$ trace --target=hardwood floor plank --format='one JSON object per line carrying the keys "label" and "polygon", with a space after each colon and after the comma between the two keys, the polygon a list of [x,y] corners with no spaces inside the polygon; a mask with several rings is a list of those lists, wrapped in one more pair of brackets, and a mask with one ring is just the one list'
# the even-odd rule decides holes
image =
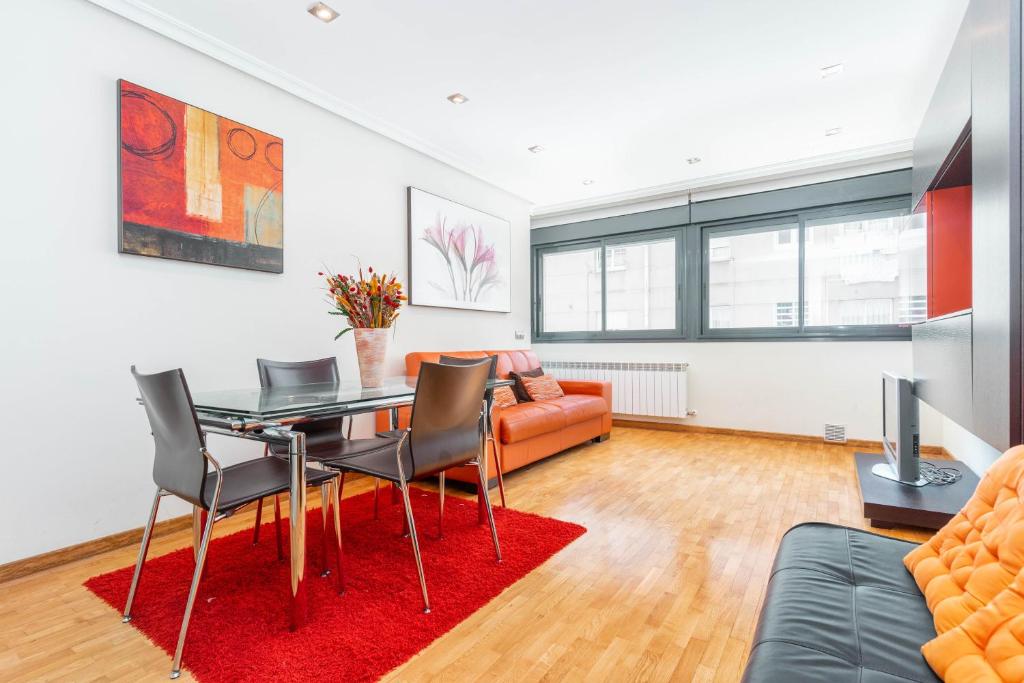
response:
{"label": "hardwood floor plank", "polygon": [[[576,448],[506,477],[507,497],[514,508],[584,524],[588,532],[384,680],[498,680],[502,681],[607,680],[648,681],[687,680],[735,683],[741,675],[778,541],[789,526],[806,521],[825,521],[867,529],[861,511],[852,448],[738,435],[615,427],[611,441]],[[119,615],[80,585],[88,577],[134,563],[135,545],[116,548],[0,584],[0,670],[4,681],[165,681],[170,659],[137,631],[120,623]],[[190,544],[188,529],[153,539],[151,557]],[[255,511],[246,511],[217,525],[218,536],[251,526]],[[929,533],[906,529],[883,532],[918,542]],[[346,484],[347,496],[367,491],[372,483],[358,480]],[[263,519],[273,518],[269,502]],[[187,669],[180,680],[191,680]]]}

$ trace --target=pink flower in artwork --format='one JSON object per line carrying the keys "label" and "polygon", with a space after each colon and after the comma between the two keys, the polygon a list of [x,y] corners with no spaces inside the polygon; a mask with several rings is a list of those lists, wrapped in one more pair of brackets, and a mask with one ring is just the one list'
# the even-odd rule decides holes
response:
{"label": "pink flower in artwork", "polygon": [[452,232],[451,240],[451,244],[460,261],[464,264],[466,263],[466,241],[468,233],[473,230],[472,226],[460,225],[455,228]]}

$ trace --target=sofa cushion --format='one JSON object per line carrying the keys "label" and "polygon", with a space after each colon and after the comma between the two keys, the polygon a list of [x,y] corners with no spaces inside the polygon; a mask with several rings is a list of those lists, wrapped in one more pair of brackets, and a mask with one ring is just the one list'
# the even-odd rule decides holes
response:
{"label": "sofa cushion", "polygon": [[575,424],[599,417],[608,412],[607,404],[601,396],[578,394],[570,394],[544,402],[560,407],[565,412],[567,425]]}
{"label": "sofa cushion", "polygon": [[543,376],[545,371],[540,367],[530,369],[521,371],[515,371],[508,373],[508,378],[515,382],[512,388],[518,402],[523,403],[529,402],[533,400],[528,392],[524,382],[524,378],[534,378]]}
{"label": "sofa cushion", "polygon": [[559,430],[563,429],[567,423],[566,412],[551,401],[522,403],[502,409],[498,417],[498,432],[502,443],[507,444],[514,443]]}
{"label": "sofa cushion", "polygon": [[926,597],[933,614],[936,631],[941,634],[957,626],[1009,586],[1024,565],[1024,508],[1021,504],[1021,496],[1024,491],[1024,446],[1018,446],[1008,451],[991,466],[962,510],[929,540],[908,554],[904,560]]}
{"label": "sofa cushion", "polygon": [[532,377],[525,375],[521,375],[523,386],[530,398],[534,401],[552,400],[563,397],[564,393],[558,383],[552,375],[544,374],[538,377]]}
{"label": "sofa cushion", "polygon": [[823,681],[838,683],[939,681],[920,654],[920,646],[935,636],[925,601],[910,575],[901,567],[901,558],[914,544],[844,527],[816,523],[799,525],[788,531],[780,544],[744,677],[745,683]]}

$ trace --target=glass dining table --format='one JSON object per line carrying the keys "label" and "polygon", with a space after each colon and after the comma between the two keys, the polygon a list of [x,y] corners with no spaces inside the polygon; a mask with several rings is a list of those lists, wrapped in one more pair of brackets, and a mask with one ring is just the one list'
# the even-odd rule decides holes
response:
{"label": "glass dining table", "polygon": [[[289,509],[290,579],[290,628],[294,630],[304,625],[307,619],[306,574],[306,482],[305,477],[306,459],[305,433],[290,429],[291,425],[384,410],[388,411],[390,428],[398,429],[398,409],[414,402],[417,377],[389,377],[379,387],[365,388],[356,383],[322,384],[195,392],[193,400],[200,424],[205,432],[288,446],[290,481]],[[484,462],[485,482],[487,464],[485,435],[481,429],[481,456]],[[505,378],[489,381],[489,387],[508,386],[514,382]],[[479,491],[480,501],[487,491]],[[488,414],[492,408],[490,403],[485,407]]]}

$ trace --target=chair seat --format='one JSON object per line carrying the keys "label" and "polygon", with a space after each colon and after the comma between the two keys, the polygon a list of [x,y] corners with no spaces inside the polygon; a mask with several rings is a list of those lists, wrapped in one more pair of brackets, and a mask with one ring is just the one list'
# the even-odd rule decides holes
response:
{"label": "chair seat", "polygon": [[[216,512],[222,512],[239,507],[255,500],[288,491],[290,487],[289,465],[286,461],[276,458],[259,458],[223,468],[223,483],[219,502]],[[337,476],[336,472],[306,468],[306,481],[308,486],[318,486],[329,481]],[[210,508],[216,486],[217,474],[213,472],[208,474],[204,488],[204,502]]]}
{"label": "chair seat", "polygon": [[[372,452],[389,446],[393,448],[396,441],[402,434],[398,431],[398,436],[393,438],[378,436],[368,438],[346,439],[346,438],[315,442],[307,441],[307,461],[317,462],[341,459],[364,453]],[[288,458],[288,446],[280,444],[271,444],[271,452],[277,457]]]}
{"label": "chair seat", "polygon": [[[386,440],[387,444],[377,450],[348,457],[335,461],[324,461],[324,465],[329,468],[360,473],[393,482],[400,483],[396,454],[397,440],[384,435],[381,440]],[[406,479],[410,479],[413,471],[413,465],[409,447],[409,441],[407,438],[402,446],[402,461]],[[400,435],[405,432],[394,432]]]}

